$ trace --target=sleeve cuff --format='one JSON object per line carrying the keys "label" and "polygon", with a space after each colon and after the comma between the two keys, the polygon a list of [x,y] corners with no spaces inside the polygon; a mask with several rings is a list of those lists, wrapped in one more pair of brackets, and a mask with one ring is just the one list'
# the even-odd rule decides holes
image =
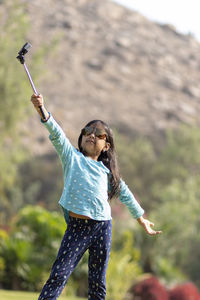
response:
{"label": "sleeve cuff", "polygon": [[43,123],[46,123],[49,119],[51,117],[51,113],[48,112],[49,115],[47,119],[45,120],[41,119],[42,124]]}

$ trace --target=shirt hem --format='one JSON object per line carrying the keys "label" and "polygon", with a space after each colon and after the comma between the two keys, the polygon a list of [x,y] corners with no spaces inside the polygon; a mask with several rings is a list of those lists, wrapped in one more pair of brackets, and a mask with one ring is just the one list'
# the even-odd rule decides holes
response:
{"label": "shirt hem", "polygon": [[87,212],[89,211],[83,211],[83,209],[80,213],[80,210],[78,210],[71,208],[70,209],[65,207],[60,203],[59,203],[62,208],[64,212],[65,220],[67,219],[68,221],[69,217],[69,211],[73,212],[73,213],[88,217],[94,220],[99,221],[105,221],[112,220],[112,216],[111,215],[107,217],[101,216],[99,216],[95,215],[95,216],[89,213]]}

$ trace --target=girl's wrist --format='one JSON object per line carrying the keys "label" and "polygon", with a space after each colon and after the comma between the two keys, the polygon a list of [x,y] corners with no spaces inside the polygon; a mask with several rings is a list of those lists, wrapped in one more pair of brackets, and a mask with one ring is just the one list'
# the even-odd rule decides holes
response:
{"label": "girl's wrist", "polygon": [[[42,120],[42,121],[46,122],[49,118],[49,116],[50,118],[49,113],[44,106],[44,105],[40,106],[37,106],[36,109]],[[41,111],[41,107],[44,114],[44,117]]]}
{"label": "girl's wrist", "polygon": [[143,225],[145,220],[142,215],[141,217],[137,218],[138,223],[141,225]]}

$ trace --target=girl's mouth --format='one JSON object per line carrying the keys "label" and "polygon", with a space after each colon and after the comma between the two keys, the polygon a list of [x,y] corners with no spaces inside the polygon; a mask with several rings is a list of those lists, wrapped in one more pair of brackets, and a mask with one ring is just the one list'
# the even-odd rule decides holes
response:
{"label": "girl's mouth", "polygon": [[95,141],[93,140],[88,140],[85,142],[95,144]]}

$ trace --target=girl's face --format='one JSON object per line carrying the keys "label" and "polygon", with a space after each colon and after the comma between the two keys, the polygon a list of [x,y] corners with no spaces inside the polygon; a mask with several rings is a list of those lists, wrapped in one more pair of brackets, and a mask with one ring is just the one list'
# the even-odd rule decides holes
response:
{"label": "girl's face", "polygon": [[85,127],[82,131],[82,137],[81,146],[85,154],[89,157],[95,160],[98,160],[98,158],[102,151],[106,151],[109,149],[110,145],[106,140],[107,135],[103,125],[99,122],[97,122]]}

